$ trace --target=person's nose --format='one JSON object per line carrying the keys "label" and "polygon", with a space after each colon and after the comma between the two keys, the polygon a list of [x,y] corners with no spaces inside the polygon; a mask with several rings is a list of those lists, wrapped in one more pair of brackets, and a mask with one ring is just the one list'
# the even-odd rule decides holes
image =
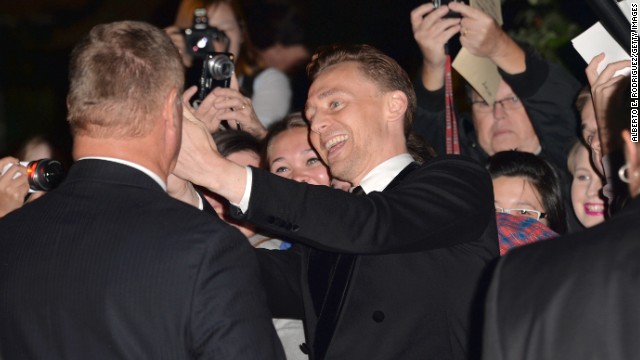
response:
{"label": "person's nose", "polygon": [[503,119],[506,117],[506,113],[502,102],[496,101],[493,105],[493,110],[492,108],[494,118],[497,119]]}
{"label": "person's nose", "polygon": [[[587,187],[586,195],[589,197],[594,197],[598,196],[599,193],[601,188],[602,187],[598,186],[598,182],[597,180],[592,178],[589,182],[588,186]],[[594,174],[593,174],[594,177],[598,175]]]}
{"label": "person's nose", "polygon": [[309,183],[310,181],[310,177],[306,171],[298,169],[296,169],[292,171],[292,179],[298,182]]}
{"label": "person's nose", "polygon": [[320,114],[316,114],[311,122],[311,126],[310,127],[312,132],[316,132],[314,133],[320,134],[327,128],[329,123],[329,119],[328,116],[324,116]]}

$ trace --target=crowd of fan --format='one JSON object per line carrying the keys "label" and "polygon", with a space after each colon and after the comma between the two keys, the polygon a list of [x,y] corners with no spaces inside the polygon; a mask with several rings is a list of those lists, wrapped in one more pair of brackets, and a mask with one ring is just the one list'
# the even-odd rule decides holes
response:
{"label": "crowd of fan", "polygon": [[[173,89],[168,102],[162,90],[143,95],[156,101],[127,113],[118,110],[118,96],[102,109],[89,109],[87,104],[115,90],[90,92],[98,84],[72,77],[68,115],[78,146],[73,155],[79,163],[116,158],[139,165],[158,175],[168,194],[206,215],[236,227],[257,254],[243,259],[257,266],[264,293],[250,300],[267,303],[280,344],[274,345],[271,332],[239,332],[237,336],[266,338],[253,344],[215,333],[236,330],[211,328],[199,334],[192,328],[181,348],[190,356],[208,358],[368,359],[467,358],[505,359],[572,358],[594,351],[603,358],[624,358],[639,346],[609,326],[599,330],[589,321],[600,322],[607,310],[631,311],[634,297],[616,288],[602,294],[627,298],[592,309],[600,291],[591,297],[570,280],[576,272],[591,273],[587,260],[601,272],[593,277],[619,276],[626,279],[610,281],[620,287],[639,285],[634,266],[626,264],[639,247],[624,242],[639,233],[637,195],[640,188],[640,148],[629,139],[629,79],[614,72],[631,65],[629,61],[615,62],[598,71],[604,56],[595,57],[585,69],[589,84],[583,86],[561,66],[545,60],[535,49],[512,39],[490,16],[461,2],[438,8],[427,2],[409,13],[414,37],[423,57],[423,65],[413,81],[394,61],[370,46],[335,46],[320,50],[312,58],[301,37],[283,38],[281,29],[298,29],[294,15],[279,6],[260,8],[273,18],[248,17],[254,24],[248,27],[236,0],[200,1],[182,0],[175,25],[163,30],[135,23],[115,23],[91,32],[106,52],[128,51],[127,33],[150,34],[177,47],[175,57],[187,69],[193,65],[180,30],[189,26],[194,8],[205,6],[210,24],[227,33],[236,61],[236,73],[229,88],[217,88],[195,109],[190,100],[198,89],[189,86],[190,71],[185,88],[176,88],[174,80],[153,81]],[[47,200],[57,192],[73,197],[85,194],[73,191],[73,182],[79,182],[78,172],[50,194],[29,195],[29,174],[18,162],[53,156],[52,150],[29,156],[47,144],[36,138],[20,153],[0,160],[0,244],[1,262],[0,303],[0,354],[8,359],[28,354],[38,357],[48,352],[82,357],[103,348],[86,344],[73,349],[50,330],[31,336],[21,324],[20,314],[38,305],[14,295],[17,274],[34,260],[20,254],[40,251],[32,235],[14,236],[28,219],[37,223]],[[456,113],[460,155],[446,155],[446,44],[456,37],[464,49],[495,64],[501,77],[493,104],[467,86],[468,113]],[[126,343],[140,336],[102,333],[111,352],[123,358],[160,358]],[[76,47],[75,72],[94,71],[89,53],[92,43]],[[133,144],[148,134],[167,140],[165,154],[146,154],[157,148]],[[70,327],[58,334],[73,333],[74,316],[64,320],[51,314],[27,318],[37,324],[55,319]],[[70,274],[51,265],[35,275],[52,274],[52,281],[65,281]],[[582,325],[587,340],[609,331],[605,340],[579,342],[571,333]],[[65,301],[53,296],[46,312],[68,311]],[[156,107],[164,117],[144,117],[135,111]],[[56,242],[65,237],[65,228],[40,239]],[[633,314],[620,330],[640,329]],[[581,248],[580,238],[589,246],[608,249],[613,255]],[[135,48],[142,64],[154,51]],[[591,314],[568,316],[569,308],[593,310]],[[558,295],[569,282],[577,295]],[[308,63],[309,80],[300,80],[300,70]],[[224,316],[253,316],[240,308]],[[254,42],[246,28],[262,29]],[[44,220],[39,232],[58,228]],[[113,82],[127,82],[115,69]],[[100,121],[100,117],[121,117],[123,121]],[[61,210],[59,222],[74,215]],[[616,263],[598,262],[597,254]],[[268,173],[306,185],[272,178]],[[552,345],[565,339],[561,351]],[[128,125],[129,116],[143,119]],[[219,286],[239,286],[228,280]],[[450,10],[461,17],[447,17]]]}

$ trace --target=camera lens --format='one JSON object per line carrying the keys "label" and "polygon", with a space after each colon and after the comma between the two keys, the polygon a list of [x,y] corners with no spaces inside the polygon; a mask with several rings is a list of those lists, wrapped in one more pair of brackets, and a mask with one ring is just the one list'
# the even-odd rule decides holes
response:
{"label": "camera lens", "polygon": [[47,191],[51,190],[60,184],[66,174],[63,166],[59,161],[50,159],[40,159],[42,160],[32,161],[24,165],[27,167],[27,173],[30,189],[34,191]]}
{"label": "camera lens", "polygon": [[218,80],[224,80],[228,79],[232,76],[234,69],[234,64],[232,60],[227,56],[222,54],[218,54],[208,59],[207,63],[207,67],[213,79]]}

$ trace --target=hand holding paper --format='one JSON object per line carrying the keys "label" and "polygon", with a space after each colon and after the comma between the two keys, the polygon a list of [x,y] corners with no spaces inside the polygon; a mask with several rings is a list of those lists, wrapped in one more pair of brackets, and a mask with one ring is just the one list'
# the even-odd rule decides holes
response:
{"label": "hand holding paper", "polygon": [[[572,44],[576,50],[588,64],[599,54],[604,53],[604,61],[599,61],[597,69],[597,74],[601,73],[608,64],[622,60],[629,60],[630,56],[625,51],[614,39],[599,22],[598,22],[572,40]],[[620,75],[625,75],[629,73],[630,67],[616,72],[615,76]]]}

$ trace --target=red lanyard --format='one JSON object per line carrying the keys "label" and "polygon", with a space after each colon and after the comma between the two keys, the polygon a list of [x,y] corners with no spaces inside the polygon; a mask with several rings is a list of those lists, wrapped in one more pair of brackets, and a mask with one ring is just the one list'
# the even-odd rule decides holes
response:
{"label": "red lanyard", "polygon": [[446,153],[460,155],[460,149],[458,131],[453,98],[453,90],[451,72],[451,58],[449,54],[446,55],[445,74],[445,96],[446,118]]}

